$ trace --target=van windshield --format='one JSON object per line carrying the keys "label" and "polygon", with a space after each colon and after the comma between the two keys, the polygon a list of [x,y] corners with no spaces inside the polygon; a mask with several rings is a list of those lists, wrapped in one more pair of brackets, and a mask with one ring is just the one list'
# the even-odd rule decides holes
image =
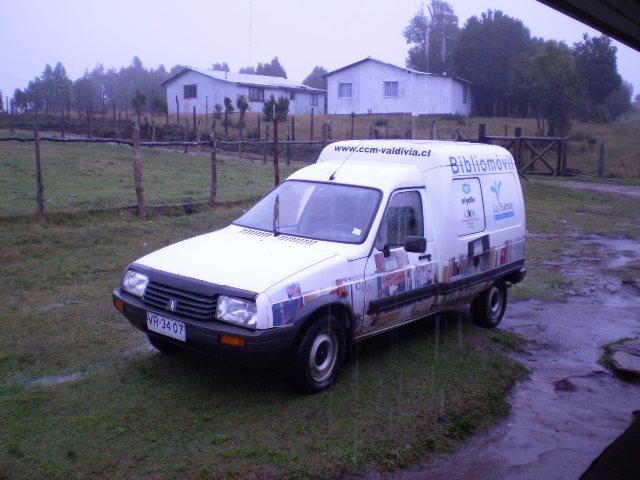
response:
{"label": "van windshield", "polygon": [[362,243],[366,238],[381,198],[381,192],[372,188],[303,181],[286,181],[261,200],[236,221],[235,225],[280,233],[314,239],[347,243]]}

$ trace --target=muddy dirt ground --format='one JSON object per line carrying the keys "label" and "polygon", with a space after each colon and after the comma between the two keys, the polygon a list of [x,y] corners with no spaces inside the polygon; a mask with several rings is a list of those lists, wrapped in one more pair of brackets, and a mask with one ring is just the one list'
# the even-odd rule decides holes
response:
{"label": "muddy dirt ground", "polygon": [[[553,264],[572,284],[558,301],[525,300],[511,302],[500,328],[513,332],[526,339],[525,352],[513,355],[530,370],[529,378],[518,383],[511,397],[512,411],[508,418],[497,426],[465,443],[457,452],[439,457],[421,466],[388,474],[374,474],[373,478],[428,479],[577,479],[601,451],[630,425],[635,410],[640,410],[640,385],[624,382],[599,363],[605,345],[624,337],[640,337],[640,282],[622,282],[620,278],[606,273],[608,269],[621,267],[640,258],[640,243],[631,240],[575,232],[572,236],[573,251]],[[633,194],[640,194],[640,188],[634,187]],[[590,188],[602,191],[598,184]]]}

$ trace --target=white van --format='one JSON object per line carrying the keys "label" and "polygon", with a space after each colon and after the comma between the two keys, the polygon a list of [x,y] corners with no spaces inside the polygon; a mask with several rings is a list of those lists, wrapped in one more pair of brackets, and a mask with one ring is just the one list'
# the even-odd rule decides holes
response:
{"label": "white van", "polygon": [[502,320],[507,302],[507,287],[524,279],[525,215],[522,191],[514,160],[508,151],[498,146],[457,142],[386,140],[336,142],[325,147],[316,163],[297,171],[228,227],[165,247],[137,260],[127,268],[120,287],[113,292],[114,304],[134,325],[147,334],[152,345],[165,354],[187,348],[250,365],[268,365],[283,357],[294,385],[311,393],[328,388],[336,379],[351,343],[461,304],[470,304],[475,323],[493,328]]}

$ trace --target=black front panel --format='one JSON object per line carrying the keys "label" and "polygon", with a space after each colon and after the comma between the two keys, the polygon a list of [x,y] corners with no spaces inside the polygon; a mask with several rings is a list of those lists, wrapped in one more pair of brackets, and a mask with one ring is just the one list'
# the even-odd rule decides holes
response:
{"label": "black front panel", "polygon": [[146,288],[143,298],[145,304],[157,309],[187,317],[199,320],[213,320],[215,317],[217,295],[202,295],[194,293],[190,291],[150,281]]}

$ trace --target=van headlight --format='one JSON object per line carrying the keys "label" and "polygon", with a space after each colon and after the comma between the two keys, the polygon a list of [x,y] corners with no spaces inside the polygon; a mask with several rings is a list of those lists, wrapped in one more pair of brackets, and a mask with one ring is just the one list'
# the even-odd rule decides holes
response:
{"label": "van headlight", "polygon": [[122,289],[131,294],[140,297],[144,296],[143,295],[149,280],[147,276],[134,270],[129,269],[125,274],[122,280]]}
{"label": "van headlight", "polygon": [[229,296],[219,295],[217,303],[216,318],[220,320],[248,327],[255,327],[257,323],[257,308],[255,302]]}

